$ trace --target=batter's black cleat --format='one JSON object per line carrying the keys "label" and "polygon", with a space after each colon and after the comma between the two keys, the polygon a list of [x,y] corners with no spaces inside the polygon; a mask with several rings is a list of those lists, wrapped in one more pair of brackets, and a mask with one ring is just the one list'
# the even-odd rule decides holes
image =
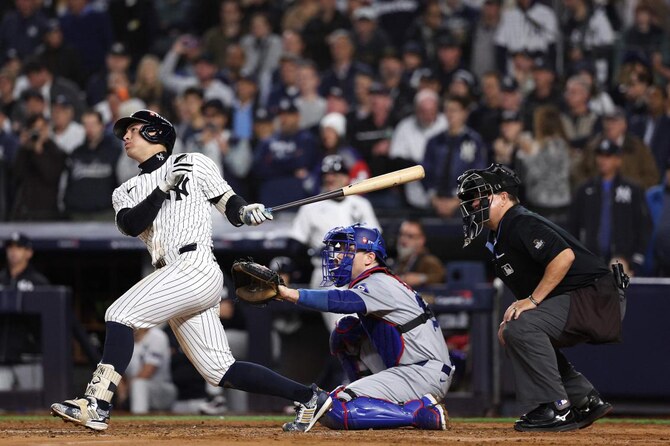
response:
{"label": "batter's black cleat", "polygon": [[570,406],[559,409],[555,403],[546,403],[540,405],[531,411],[523,415],[514,423],[514,429],[523,432],[564,432],[578,429],[579,425],[576,421],[575,413]]}
{"label": "batter's black cleat", "polygon": [[55,403],[51,405],[51,412],[53,416],[58,416],[67,422],[71,422],[97,431],[106,430],[109,424],[111,405],[109,410],[103,410],[98,406],[96,398],[89,396],[85,398],[79,398],[72,400],[67,400],[62,403]]}
{"label": "batter's black cleat", "polygon": [[298,403],[296,407],[296,416],[295,421],[286,423],[282,427],[284,432],[308,432],[321,417],[329,410],[332,405],[332,399],[327,392],[319,388],[316,384],[312,384],[313,397],[307,403],[303,404]]}
{"label": "batter's black cleat", "polygon": [[609,403],[605,402],[600,396],[597,391],[593,390],[587,397],[587,401],[581,406],[575,409],[574,409],[576,421],[580,429],[588,427],[597,420],[607,415],[613,410],[613,406]]}

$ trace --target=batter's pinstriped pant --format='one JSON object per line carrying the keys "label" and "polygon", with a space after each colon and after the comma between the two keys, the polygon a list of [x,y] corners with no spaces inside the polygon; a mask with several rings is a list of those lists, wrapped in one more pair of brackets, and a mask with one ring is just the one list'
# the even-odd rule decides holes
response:
{"label": "batter's pinstriped pant", "polygon": [[228,369],[235,361],[228,344],[224,330],[219,318],[219,304],[223,289],[223,275],[217,263],[213,260],[204,260],[194,252],[183,253],[173,262],[145,277],[115,301],[106,312],[105,321],[121,323],[134,329],[152,327],[168,321],[186,355],[199,372],[210,384],[217,386]]}

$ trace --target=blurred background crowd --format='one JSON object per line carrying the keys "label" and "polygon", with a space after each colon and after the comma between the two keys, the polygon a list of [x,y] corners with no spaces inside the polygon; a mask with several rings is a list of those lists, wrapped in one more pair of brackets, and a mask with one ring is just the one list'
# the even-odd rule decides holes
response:
{"label": "blurred background crowd", "polygon": [[379,213],[458,217],[458,201],[453,194],[458,174],[496,161],[517,169],[525,184],[522,200],[528,207],[572,229],[589,247],[606,257],[619,256],[637,273],[656,274],[668,271],[670,218],[666,196],[670,151],[668,84],[670,77],[669,3],[663,0],[612,1],[602,0],[201,0],[19,0],[2,2],[0,29],[0,218],[5,221],[112,220],[111,191],[137,171],[109,130],[115,120],[143,107],[156,110],[176,124],[179,137],[176,150],[203,152],[217,161],[227,181],[244,197],[270,206],[319,192],[321,159],[334,153],[343,156],[351,181],[422,163],[428,172],[423,182],[368,197]]}
{"label": "blurred background crowd", "polygon": [[[430,253],[423,223],[427,219],[460,219],[455,179],[465,170],[500,162],[515,169],[523,181],[522,204],[566,227],[604,260],[620,259],[631,274],[654,276],[670,275],[670,2],[666,0],[10,0],[0,2],[0,221],[113,221],[112,190],[138,172],[135,163],[124,155],[122,143],[110,133],[115,120],[146,107],[174,122],[178,136],[175,152],[200,152],[214,159],[232,187],[249,201],[272,206],[411,165],[422,164],[427,172],[424,181],[366,196],[364,200],[330,205],[322,210],[357,215],[371,223],[386,216],[401,219],[394,245],[394,270],[413,287],[444,283],[444,253]],[[280,258],[275,268],[290,274],[304,258],[308,272],[299,277],[309,282],[310,261],[332,221],[303,207],[294,218],[289,256]],[[137,364],[130,370],[138,376],[166,374],[163,360],[172,354],[172,378],[179,377],[179,348],[161,330],[137,333]],[[237,357],[244,358],[244,324],[228,299],[220,307],[230,340],[238,327],[242,337]],[[7,267],[22,272],[33,254],[29,239],[16,239]],[[201,410],[216,412],[221,395],[208,388],[211,406]],[[294,320],[286,317],[277,331],[290,334]],[[180,384],[180,399],[187,399],[188,385]],[[174,390],[161,387],[157,393],[168,397]],[[196,376],[196,394],[202,396],[203,386]]]}

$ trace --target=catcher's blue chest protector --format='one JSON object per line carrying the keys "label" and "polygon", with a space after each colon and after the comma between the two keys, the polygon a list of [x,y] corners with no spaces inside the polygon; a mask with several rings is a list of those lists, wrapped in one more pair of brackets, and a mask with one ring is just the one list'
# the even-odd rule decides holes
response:
{"label": "catcher's blue chest protector", "polygon": [[[415,297],[417,301],[417,305],[423,310],[423,313],[407,323],[400,325],[389,321],[377,316],[357,314],[365,331],[376,350],[381,357],[384,364],[387,368],[399,365],[402,356],[404,352],[405,344],[402,334],[424,323],[428,320],[433,317],[432,311],[428,308],[422,298],[415,292]],[[405,286],[408,286],[396,276],[390,273],[388,269],[384,267],[379,267],[370,269],[351,283],[350,289],[371,275],[377,273],[383,273],[397,280]]]}

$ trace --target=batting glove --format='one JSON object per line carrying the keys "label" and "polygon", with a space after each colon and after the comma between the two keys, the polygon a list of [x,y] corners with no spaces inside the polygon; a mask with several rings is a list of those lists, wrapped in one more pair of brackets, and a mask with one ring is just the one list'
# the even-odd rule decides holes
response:
{"label": "batting glove", "polygon": [[186,175],[192,171],[193,164],[189,162],[187,154],[183,154],[176,157],[170,166],[169,166],[164,180],[159,181],[158,187],[165,193],[167,193],[175,187],[182,179]]}
{"label": "batting glove", "polygon": [[255,203],[244,206],[240,209],[240,219],[245,225],[252,226],[256,226],[262,223],[267,220],[272,220],[273,216],[271,212],[265,208],[264,204]]}

